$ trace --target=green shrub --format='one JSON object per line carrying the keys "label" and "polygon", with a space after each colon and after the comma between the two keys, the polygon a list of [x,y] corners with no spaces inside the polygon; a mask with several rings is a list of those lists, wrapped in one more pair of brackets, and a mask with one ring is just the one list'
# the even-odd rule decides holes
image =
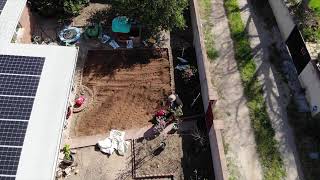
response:
{"label": "green shrub", "polygon": [[316,42],[320,40],[320,27],[313,28],[309,27],[306,27],[302,28],[302,34],[305,40],[309,42]]}
{"label": "green shrub", "polygon": [[184,16],[184,12],[188,5],[188,0],[138,0],[140,1],[134,0],[112,0],[110,2],[113,8],[119,15],[123,15],[128,17],[132,19],[140,21],[151,33],[157,33],[161,30],[166,30],[183,29],[186,25]]}
{"label": "green shrub", "polygon": [[86,5],[87,5],[89,1],[87,0],[59,0],[55,1],[51,0],[29,0],[28,2],[29,4],[32,8],[33,9],[39,12],[41,15],[46,16],[50,16],[69,15],[75,15],[79,14],[80,10]]}
{"label": "green shrub", "polygon": [[309,3],[309,7],[313,10],[319,15],[320,15],[320,1],[318,0],[310,0]]}
{"label": "green shrub", "polygon": [[71,160],[71,152],[70,145],[66,144],[63,148],[64,158],[67,160]]}
{"label": "green shrub", "polygon": [[65,12],[66,14],[75,15],[79,14],[80,10],[88,3],[88,0],[64,0],[63,5],[64,12]]}

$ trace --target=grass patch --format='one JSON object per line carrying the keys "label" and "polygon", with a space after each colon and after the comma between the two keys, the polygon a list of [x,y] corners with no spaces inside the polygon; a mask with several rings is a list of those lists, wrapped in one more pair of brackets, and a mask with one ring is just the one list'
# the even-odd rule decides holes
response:
{"label": "grass patch", "polygon": [[320,15],[320,1],[318,0],[310,0],[308,6],[309,4],[309,7],[313,10],[319,15]]}
{"label": "grass patch", "polygon": [[201,19],[202,19],[204,23],[203,24],[204,38],[207,55],[207,56],[211,62],[212,61],[215,60],[219,55],[217,50],[215,49],[214,44],[214,37],[212,32],[211,31],[213,27],[213,25],[211,21],[210,22],[210,18],[212,11],[212,7],[211,0],[199,0],[200,13]]}
{"label": "grass patch", "polygon": [[225,5],[232,37],[234,42],[235,54],[242,81],[244,87],[244,91],[248,101],[248,105],[250,113],[250,117],[254,131],[255,139],[257,146],[257,150],[263,170],[263,176],[265,180],[281,180],[286,174],[278,147],[278,144],[274,137],[275,133],[270,121],[270,119],[267,113],[266,104],[263,95],[263,89],[261,84],[258,80],[256,74],[256,65],[253,59],[252,51],[246,30],[241,18],[240,11],[237,0],[225,0]]}
{"label": "grass patch", "polygon": [[303,36],[307,41],[316,42],[320,40],[320,27],[307,27],[309,26],[302,28],[302,32]]}

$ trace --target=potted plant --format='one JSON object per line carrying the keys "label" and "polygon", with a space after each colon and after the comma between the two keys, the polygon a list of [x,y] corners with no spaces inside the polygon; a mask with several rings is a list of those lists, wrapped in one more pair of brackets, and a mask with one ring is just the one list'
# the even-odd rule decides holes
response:
{"label": "potted plant", "polygon": [[64,156],[63,160],[64,164],[69,165],[71,165],[74,161],[74,159],[71,153],[70,145],[66,144],[63,149]]}

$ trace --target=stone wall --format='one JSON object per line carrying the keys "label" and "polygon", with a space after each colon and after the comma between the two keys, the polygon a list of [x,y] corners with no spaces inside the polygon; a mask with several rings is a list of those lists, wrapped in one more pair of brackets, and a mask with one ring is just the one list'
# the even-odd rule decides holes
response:
{"label": "stone wall", "polygon": [[214,119],[214,115],[213,110],[216,100],[217,100],[217,96],[212,86],[210,73],[209,68],[209,62],[207,58],[203,37],[201,23],[200,25],[199,9],[196,0],[190,0],[190,10],[193,32],[193,44],[196,52],[199,75],[201,87],[201,92],[205,113],[206,111],[206,122],[209,133],[209,137],[213,164],[215,176],[215,180],[227,180],[228,176],[226,163],[222,138],[221,131],[223,128],[223,121]]}

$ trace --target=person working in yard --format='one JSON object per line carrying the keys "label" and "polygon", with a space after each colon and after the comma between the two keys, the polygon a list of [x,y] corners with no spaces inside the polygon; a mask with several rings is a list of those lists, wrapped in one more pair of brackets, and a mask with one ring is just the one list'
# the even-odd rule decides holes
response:
{"label": "person working in yard", "polygon": [[[180,118],[183,114],[182,110],[183,104],[181,100],[177,94],[171,94],[168,98],[167,100],[166,107],[163,109],[158,110],[155,115],[155,124],[154,128],[155,134],[160,134],[160,132],[164,130],[169,124],[173,123],[178,124]],[[177,126],[178,125],[174,126],[177,127]]]}
{"label": "person working in yard", "polygon": [[174,121],[178,120],[180,116],[184,115],[183,114],[182,109],[183,105],[182,101],[177,94],[171,94],[168,98],[168,110],[169,112],[168,117],[172,117],[173,118],[169,118],[167,119],[172,119]]}
{"label": "person working in yard", "polygon": [[181,100],[177,94],[172,94],[168,97],[169,107],[175,108],[181,106],[182,108],[183,104]]}

